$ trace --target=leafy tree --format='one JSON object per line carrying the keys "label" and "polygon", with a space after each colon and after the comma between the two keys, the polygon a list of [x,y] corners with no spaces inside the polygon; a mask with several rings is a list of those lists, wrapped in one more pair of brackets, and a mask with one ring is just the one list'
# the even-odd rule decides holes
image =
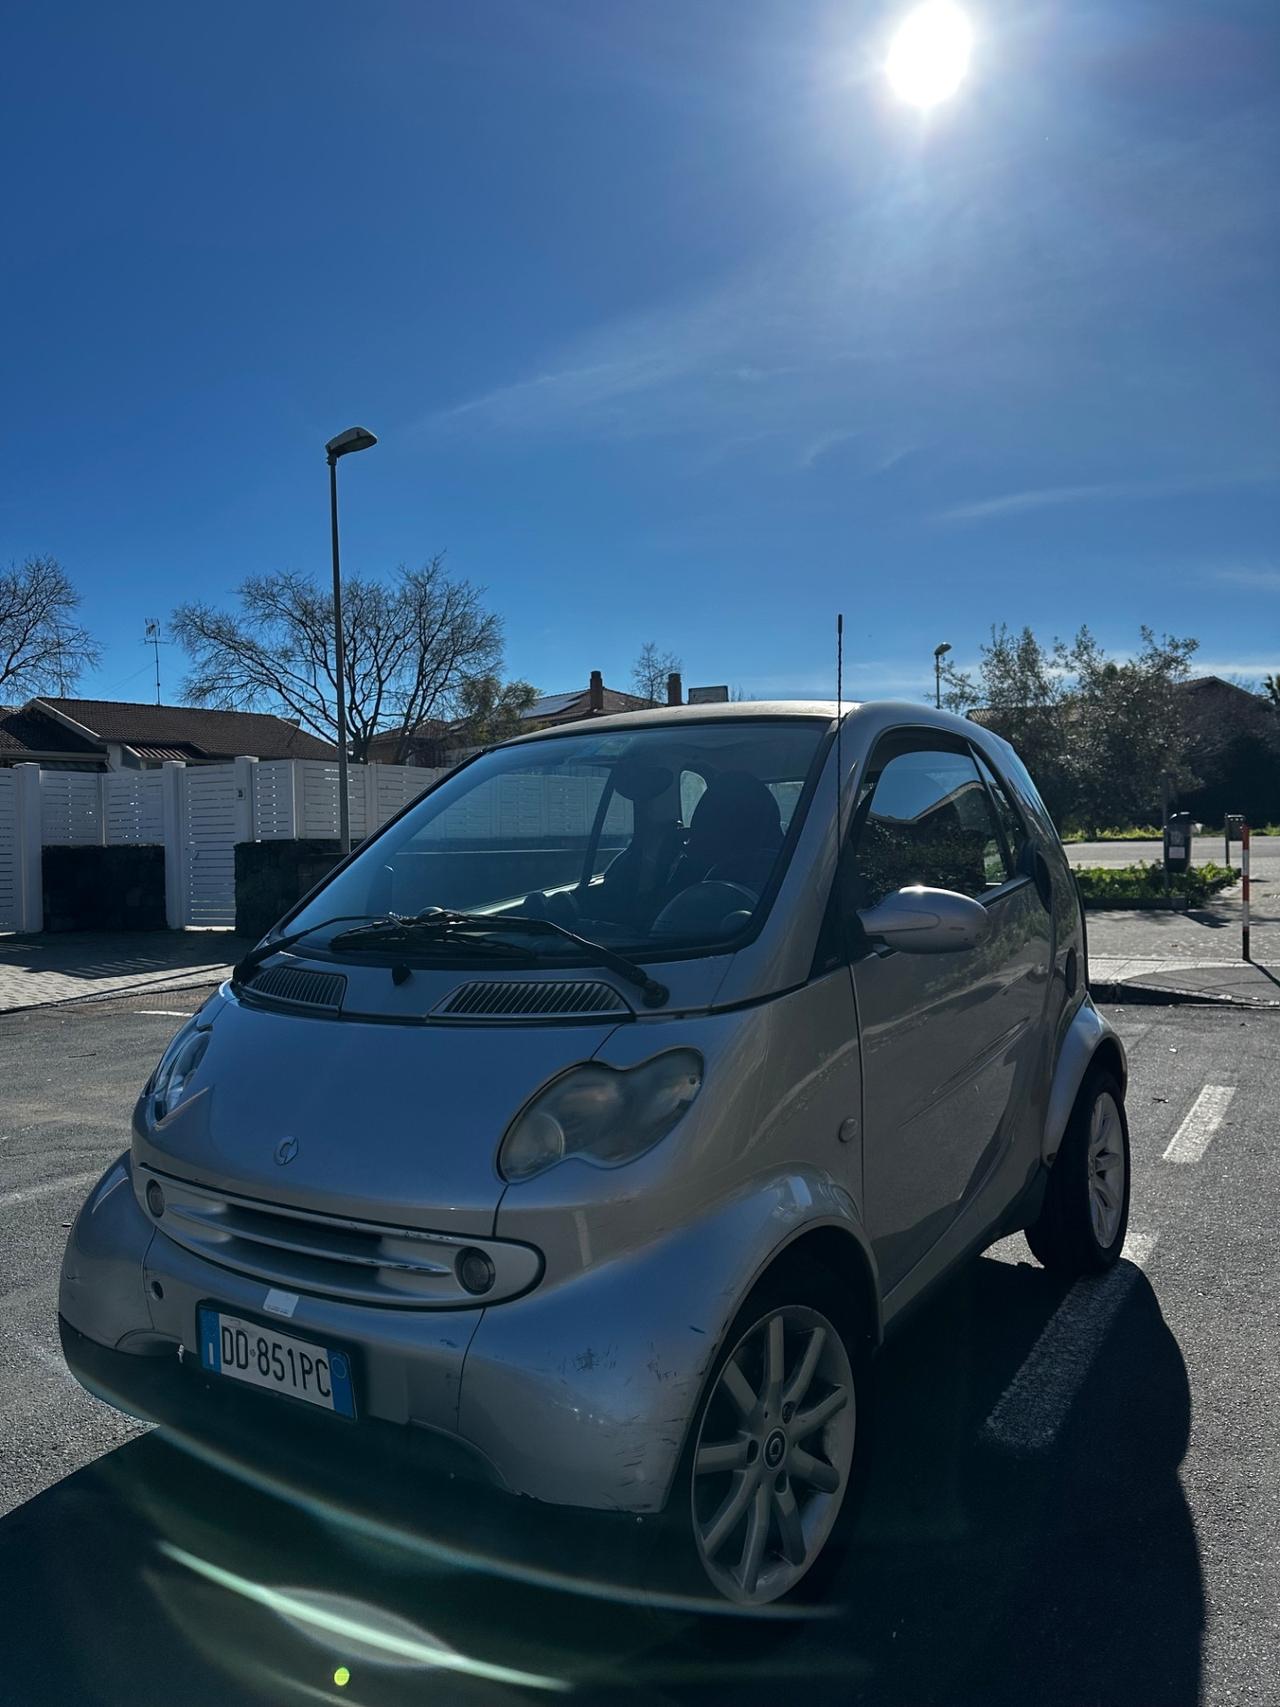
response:
{"label": "leafy tree", "polygon": [[1012,743],[1031,770],[1051,812],[1062,815],[1071,798],[1068,727],[1070,713],[1068,683],[1058,662],[1056,641],[1050,648],[1042,645],[1028,626],[1015,634],[1004,624],[992,627],[990,641],[982,646],[976,679],[946,663],[942,671],[943,707],[973,717]]}
{"label": "leafy tree", "polygon": [[1141,629],[1142,647],[1137,655],[1123,663],[1107,658],[1087,629],[1081,630],[1071,648],[1059,647],[1058,657],[1074,679],[1069,737],[1069,767],[1073,782],[1073,811],[1085,828],[1146,822],[1161,808],[1166,789],[1172,797],[1196,784],[1177,685],[1186,679],[1197,642],[1193,639],[1156,635],[1146,626]]}
{"label": "leafy tree", "polygon": [[952,668],[944,669],[944,704],[970,715],[1010,741],[1020,751],[1057,821],[1079,821],[1087,828],[1146,821],[1159,812],[1166,786],[1174,793],[1196,782],[1178,687],[1185,678],[1198,642],[1141,629],[1142,649],[1129,660],[1109,659],[1086,626],[1069,643],[1056,639],[1046,647],[1028,627],[1015,634],[1002,624],[983,648],[976,678]]}
{"label": "leafy tree", "polygon": [[634,691],[637,696],[644,698],[655,704],[666,704],[668,675],[682,671],[682,660],[672,652],[660,652],[655,642],[649,641],[644,644],[633,668],[632,677]]}
{"label": "leafy tree", "polygon": [[1280,672],[1264,676],[1262,688],[1263,695],[1274,706],[1280,709]]}
{"label": "leafy tree", "polygon": [[81,673],[97,665],[102,652],[88,631],[76,619],[81,597],[56,559],[46,556],[33,556],[0,572],[0,690],[6,699],[18,699],[41,693],[71,693]]}
{"label": "leafy tree", "polygon": [[[349,576],[343,583],[344,672],[350,757],[365,760],[371,738],[379,732],[397,731],[406,745],[408,735],[425,721],[455,718],[465,707],[469,682],[492,673],[502,658],[501,619],[484,607],[479,589],[448,574],[439,555],[417,570],[401,567],[389,582]],[[301,573],[281,573],[247,578],[237,591],[238,608],[227,611],[197,601],[182,605],[172,614],[171,631],[187,652],[193,666],[183,689],[187,702],[236,709],[266,708],[292,718],[324,739],[337,739],[332,590]]]}
{"label": "leafy tree", "polygon": [[503,682],[498,674],[490,672],[472,677],[463,683],[458,693],[458,715],[463,725],[457,732],[460,745],[489,745],[507,739],[523,728],[522,714],[531,708],[538,696],[537,691],[530,683],[522,680]]}

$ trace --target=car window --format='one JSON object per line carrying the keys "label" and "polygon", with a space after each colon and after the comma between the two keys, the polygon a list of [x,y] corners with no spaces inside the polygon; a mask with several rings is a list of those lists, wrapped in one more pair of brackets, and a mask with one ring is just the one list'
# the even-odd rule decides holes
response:
{"label": "car window", "polygon": [[1013,866],[1017,869],[1028,838],[1024,823],[1011,801],[1007,790],[980,753],[975,751],[975,758],[980,772],[987,784],[991,794]]}
{"label": "car window", "polygon": [[870,792],[861,806],[854,862],[855,905],[871,906],[898,888],[917,884],[946,889],[977,898],[1006,881],[1010,873],[989,798],[973,759],[967,753],[927,747],[896,751],[876,772],[874,759]]}
{"label": "car window", "polygon": [[786,832],[804,786],[804,778],[798,778],[793,780],[778,782],[771,782],[768,786],[778,805],[782,829]]}
{"label": "car window", "polygon": [[[824,730],[821,719],[759,719],[655,727],[591,729],[492,749],[442,781],[365,849],[289,922],[296,928],[342,915],[416,914],[433,907],[490,913],[497,934],[507,918],[547,918],[594,940],[644,953],[708,951],[741,934],[765,913],[774,872],[789,855],[787,836],[796,794],[820,759]],[[543,957],[580,953],[548,934],[540,942],[521,932],[520,946]]]}
{"label": "car window", "polygon": [[[780,821],[783,832],[787,830],[804,786],[804,777],[789,780],[771,781],[767,785],[778,806]],[[707,779],[697,772],[686,770],[681,773],[680,784],[681,820],[686,828],[691,824],[693,813],[707,788]]]}
{"label": "car window", "polygon": [[681,820],[686,829],[691,823],[694,812],[707,787],[707,780],[698,772],[686,769],[681,772],[680,781]]}

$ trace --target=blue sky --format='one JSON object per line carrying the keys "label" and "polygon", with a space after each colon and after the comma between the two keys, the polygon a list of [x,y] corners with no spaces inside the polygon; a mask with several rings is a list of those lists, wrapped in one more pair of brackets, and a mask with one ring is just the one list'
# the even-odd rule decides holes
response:
{"label": "blue sky", "polygon": [[[850,693],[924,695],[938,640],[968,661],[992,621],[1066,633],[1085,621],[1117,651],[1134,645],[1139,622],[1200,636],[1205,666],[1253,675],[1280,666],[1280,145],[1280,11],[1271,0],[974,0],[972,74],[955,100],[924,115],[891,96],[880,69],[901,6],[780,0],[515,0],[359,5],[280,0],[206,8],[127,2],[21,8],[7,19],[0,92],[5,170],[0,561],[52,552],[76,580],[107,657],[83,691],[149,698],[143,621],[189,596],[223,600],[244,574],[286,567],[327,572],[325,438],[358,421],[383,441],[343,467],[345,566],[374,574],[442,550],[507,619],[507,667],[547,692],[583,685],[592,666],[622,686],[643,640],[680,653],[687,683],[730,681],[753,695],[831,692],[834,611],[845,610]],[[166,698],[176,698],[182,658],[164,654]]]}

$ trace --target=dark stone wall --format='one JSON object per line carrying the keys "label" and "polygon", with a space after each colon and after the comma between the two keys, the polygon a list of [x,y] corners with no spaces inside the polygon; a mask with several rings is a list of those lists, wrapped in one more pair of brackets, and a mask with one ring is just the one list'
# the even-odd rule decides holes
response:
{"label": "dark stone wall", "polygon": [[165,929],[165,853],[161,846],[125,846],[93,847],[45,846],[42,851],[44,929],[48,932],[77,931],[152,931]]}
{"label": "dark stone wall", "polygon": [[256,941],[339,861],[339,843],[335,840],[311,840],[286,840],[236,844],[235,854],[236,932]]}

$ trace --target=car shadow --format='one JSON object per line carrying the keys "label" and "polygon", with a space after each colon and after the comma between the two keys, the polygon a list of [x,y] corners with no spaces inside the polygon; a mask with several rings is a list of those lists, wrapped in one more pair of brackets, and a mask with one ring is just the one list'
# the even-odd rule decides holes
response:
{"label": "car shadow", "polygon": [[777,1621],[708,1618],[638,1603],[628,1573],[652,1584],[653,1552],[627,1542],[645,1526],[548,1511],[451,1479],[407,1484],[396,1469],[357,1478],[345,1434],[323,1471],[292,1482],[285,1452],[270,1469],[212,1462],[156,1431],[103,1457],[0,1520],[0,1602],[6,1607],[5,1698],[26,1703],[171,1704],[179,1677],[183,1707],[232,1701],[495,1702],[569,1688],[578,1701],[776,1704],[780,1689],[804,1689],[806,1704],[1101,1707],[1140,1700],[1189,1707],[1199,1700],[1204,1595],[1194,1527],[1177,1475],[1190,1430],[1186,1367],[1146,1279],[1135,1272],[1055,1442],[1046,1451],[1020,1457],[984,1437],[982,1425],[1063,1298],[1064,1288],[1036,1266],[980,1259],[900,1333],[881,1359],[873,1467],[848,1560],[832,1587],[833,1616]]}

